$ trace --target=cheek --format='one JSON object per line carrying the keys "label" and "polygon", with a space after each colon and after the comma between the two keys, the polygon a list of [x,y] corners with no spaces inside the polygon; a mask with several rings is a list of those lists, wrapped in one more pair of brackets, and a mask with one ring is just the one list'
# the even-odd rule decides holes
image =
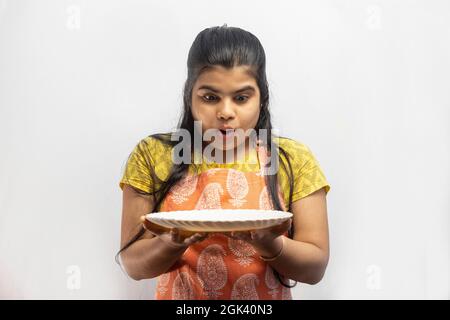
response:
{"label": "cheek", "polygon": [[259,119],[260,112],[260,108],[258,107],[256,111],[253,120],[254,118],[254,122],[253,126],[257,126],[256,125]]}
{"label": "cheek", "polygon": [[242,121],[245,122],[245,126],[248,128],[252,128],[255,127],[258,121],[260,112],[259,107],[251,110],[250,110],[244,114],[242,114]]}
{"label": "cheek", "polygon": [[200,120],[204,121],[204,110],[202,110],[202,108],[197,105],[193,104],[192,107],[192,114],[194,118],[194,120],[200,121]]}
{"label": "cheek", "polygon": [[195,121],[202,121],[202,122],[204,126],[208,126],[210,122],[214,119],[214,114],[210,112],[213,110],[209,110],[203,106],[199,105],[193,105],[192,108],[192,114]]}
{"label": "cheek", "polygon": [[191,108],[191,112],[192,116],[195,121],[199,120],[198,118],[198,114],[197,110],[193,105]]}

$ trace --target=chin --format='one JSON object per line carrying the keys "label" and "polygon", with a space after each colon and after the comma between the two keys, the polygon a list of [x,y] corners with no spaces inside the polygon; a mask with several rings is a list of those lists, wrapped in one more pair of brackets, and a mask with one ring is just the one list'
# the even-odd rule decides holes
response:
{"label": "chin", "polygon": [[215,149],[221,151],[226,151],[237,150],[239,146],[243,145],[242,143],[240,144],[230,143],[232,144],[224,145],[214,145]]}

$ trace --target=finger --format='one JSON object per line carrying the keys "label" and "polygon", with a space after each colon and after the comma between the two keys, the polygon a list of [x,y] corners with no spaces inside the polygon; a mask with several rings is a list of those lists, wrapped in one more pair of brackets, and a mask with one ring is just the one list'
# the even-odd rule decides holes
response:
{"label": "finger", "polygon": [[280,224],[277,225],[272,228],[272,231],[277,234],[280,234],[285,232],[289,230],[290,227],[292,222],[290,221],[293,219],[289,219],[285,221],[284,221]]}
{"label": "finger", "polygon": [[197,233],[188,239],[189,243],[193,243],[200,242],[206,239],[210,235],[207,233]]}
{"label": "finger", "polygon": [[247,241],[251,239],[250,234],[249,232],[237,231],[239,232],[232,232],[232,236],[236,239],[240,240]]}
{"label": "finger", "polygon": [[242,235],[242,233],[240,232],[231,232],[231,235],[230,236],[235,239],[241,239]]}
{"label": "finger", "polygon": [[234,232],[224,232],[221,234],[223,234],[228,237],[234,239],[238,240],[240,239],[236,237],[233,233]]}
{"label": "finger", "polygon": [[292,219],[287,219],[289,220],[284,221],[280,224],[277,226],[276,231],[280,232],[284,232],[288,230],[290,228],[291,220]]}
{"label": "finger", "polygon": [[235,231],[231,232],[231,234],[234,238],[235,237],[239,238],[245,236],[245,233],[243,232],[238,231]]}
{"label": "finger", "polygon": [[156,224],[146,219],[143,221],[143,225],[145,229],[152,233],[156,235],[160,235],[169,231],[169,229]]}
{"label": "finger", "polygon": [[163,234],[163,232],[159,232],[155,230],[151,229],[149,229],[144,223],[143,226],[145,230],[146,231],[150,233],[155,236],[159,236]]}
{"label": "finger", "polygon": [[172,241],[178,243],[182,242],[180,238],[180,236],[179,232],[177,228],[172,228],[170,232]]}
{"label": "finger", "polygon": [[228,232],[220,232],[224,235],[236,240],[246,240],[250,239],[250,233],[247,231],[232,231]]}
{"label": "finger", "polygon": [[206,233],[196,233],[192,238],[196,241],[201,241],[207,238],[208,236],[208,234]]}
{"label": "finger", "polygon": [[197,234],[196,234],[192,236],[184,239],[183,243],[186,245],[191,245],[199,241],[200,240],[200,236]]}
{"label": "finger", "polygon": [[191,231],[182,229],[177,229],[179,234],[182,239],[188,238],[195,234],[196,232]]}
{"label": "finger", "polygon": [[287,219],[289,220],[285,221],[284,226],[284,231],[287,231],[291,228],[292,224],[292,219]]}
{"label": "finger", "polygon": [[231,232],[227,232],[223,231],[225,232],[220,232],[220,234],[222,234],[226,236],[231,238],[232,237]]}
{"label": "finger", "polygon": [[189,237],[190,235],[191,234],[186,234],[182,232],[183,231],[177,228],[173,228],[173,229],[175,236],[175,241],[178,243],[183,243],[185,239]]}

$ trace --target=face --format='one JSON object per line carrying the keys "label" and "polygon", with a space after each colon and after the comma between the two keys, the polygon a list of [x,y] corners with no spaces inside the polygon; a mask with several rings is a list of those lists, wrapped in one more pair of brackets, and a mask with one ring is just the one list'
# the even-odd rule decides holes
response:
{"label": "face", "polygon": [[[217,149],[227,150],[236,149],[241,141],[233,136],[233,129],[242,129],[244,132],[255,127],[259,118],[260,106],[260,92],[256,80],[250,72],[250,66],[236,66],[230,69],[227,69],[221,66],[214,66],[202,72],[194,85],[192,93],[192,114],[195,121],[202,121],[202,135],[209,129],[221,129],[230,128],[231,135],[225,135],[216,130],[224,142],[217,144]],[[207,144],[211,142],[204,142]]]}

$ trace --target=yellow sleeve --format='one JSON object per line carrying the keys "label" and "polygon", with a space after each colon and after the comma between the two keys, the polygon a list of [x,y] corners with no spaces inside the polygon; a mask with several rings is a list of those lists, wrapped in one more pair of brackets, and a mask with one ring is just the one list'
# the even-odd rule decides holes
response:
{"label": "yellow sleeve", "polygon": [[151,167],[153,167],[154,163],[150,153],[149,142],[151,142],[147,139],[142,139],[134,148],[129,156],[121,179],[119,185],[123,191],[124,184],[127,184],[145,192],[149,193],[153,191],[153,181],[151,173]]}
{"label": "yellow sleeve", "polygon": [[[279,145],[284,147],[290,156],[291,164],[294,177],[292,203],[324,187],[327,194],[330,190],[330,186],[321,168],[319,163],[310,149],[306,145],[290,139],[285,139],[285,143]],[[283,191],[288,195],[289,194],[288,183],[284,183]]]}

